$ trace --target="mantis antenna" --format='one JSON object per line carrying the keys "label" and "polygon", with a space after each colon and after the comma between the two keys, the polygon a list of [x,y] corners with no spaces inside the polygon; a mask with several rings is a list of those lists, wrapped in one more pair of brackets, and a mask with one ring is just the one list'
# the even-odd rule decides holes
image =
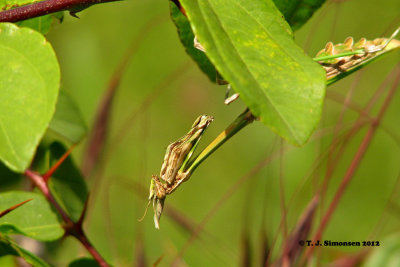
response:
{"label": "mantis antenna", "polygon": [[151,198],[148,202],[146,207],[144,213],[141,218],[138,219],[138,222],[144,221],[143,220],[145,217],[147,213],[149,205],[150,205],[151,201]]}

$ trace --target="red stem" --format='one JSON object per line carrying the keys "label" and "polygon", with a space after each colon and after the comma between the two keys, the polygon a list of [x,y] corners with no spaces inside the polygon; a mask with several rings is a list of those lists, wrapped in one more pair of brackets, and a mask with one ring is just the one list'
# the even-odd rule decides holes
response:
{"label": "red stem", "polygon": [[51,193],[48,186],[43,177],[36,173],[31,170],[26,170],[25,174],[35,185],[43,194],[47,200],[51,203],[61,216],[66,225],[64,226],[66,233],[73,236],[78,239],[81,243],[93,257],[98,263],[102,267],[106,267],[110,266],[107,263],[89,241],[82,228],[82,222],[78,221],[76,224],[62,208]]}
{"label": "red stem", "polygon": [[15,22],[28,19],[45,15],[61,11],[77,9],[78,10],[81,8],[87,7],[94,4],[106,3],[107,2],[120,1],[118,0],[46,0],[44,1],[36,2],[31,4],[18,7],[0,12],[0,22]]}
{"label": "red stem", "polygon": [[[337,191],[327,211],[324,216],[320,225],[313,239],[314,240],[319,240],[322,236],[323,232],[325,229],[339,202],[347,186],[353,177],[355,172],[357,169],[367,150],[383,116],[387,109],[400,82],[400,75],[397,75],[396,79],[393,84],[391,88],[382,105],[377,117],[371,124],[362,142],[359,147],[357,152],[352,161]],[[306,259],[310,256],[312,252],[314,247],[308,247],[306,254]]]}
{"label": "red stem", "polygon": [[[327,167],[324,180],[320,194],[324,195],[327,190],[330,180],[345,150],[346,145],[355,134],[364,126],[362,122],[366,119],[372,123],[374,119],[368,115],[370,111],[376,102],[384,92],[385,88],[387,87],[390,82],[392,78],[400,69],[399,67],[391,72],[387,77],[379,88],[370,99],[366,105],[361,111],[359,117],[354,124],[353,128],[347,133],[342,144],[338,147],[338,141],[340,140],[334,138],[332,143],[330,147],[330,153],[334,159],[329,161]],[[323,207],[323,197],[320,205]],[[336,156],[333,155],[336,149]]]}
{"label": "red stem", "polygon": [[108,264],[94,247],[88,239],[86,235],[83,231],[81,226],[79,226],[79,232],[73,234],[74,237],[78,239],[81,243],[93,257],[101,267],[108,267],[111,265],[108,265]]}
{"label": "red stem", "polygon": [[290,264],[289,253],[287,243],[288,239],[287,226],[287,207],[285,202],[286,196],[285,198],[284,177],[283,171],[284,169],[284,142],[282,138],[280,141],[280,163],[279,180],[280,198],[281,214],[282,212],[281,219],[283,227],[282,231],[283,233],[283,249],[282,266],[289,266]]}

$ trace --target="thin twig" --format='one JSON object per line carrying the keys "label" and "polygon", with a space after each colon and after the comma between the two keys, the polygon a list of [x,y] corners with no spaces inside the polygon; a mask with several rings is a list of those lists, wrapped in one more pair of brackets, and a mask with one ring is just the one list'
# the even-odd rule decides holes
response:
{"label": "thin twig", "polygon": [[[280,148],[279,175],[280,206],[281,210],[281,220],[283,223],[282,232],[283,240],[287,241],[288,232],[287,227],[288,229],[287,222],[287,208],[285,199],[286,199],[285,195],[284,174],[283,172],[284,168],[284,141],[282,138],[280,141]],[[288,249],[287,242],[283,242],[282,247],[283,252],[282,261],[282,266],[289,266],[290,264],[289,253]]]}
{"label": "thin twig", "polygon": [[[354,124],[352,129],[348,132],[344,138],[344,140],[340,146],[338,146],[337,142],[333,139],[329,153],[334,153],[336,148],[336,154],[333,160],[328,161],[328,165],[326,171],[324,180],[321,191],[319,193],[323,196],[327,190],[329,183],[335,169],[343,155],[347,143],[358,133],[362,126],[366,116],[368,116],[368,121],[372,124],[374,120],[371,116],[367,115],[373,107],[382,94],[394,75],[400,70],[400,64],[397,68],[390,73],[379,88],[378,88],[360,113],[359,117]],[[323,206],[323,197],[321,200],[321,206]]]}
{"label": "thin twig", "polygon": [[96,4],[118,1],[121,0],[47,0],[45,1],[41,1],[4,11],[0,12],[0,22],[15,22],[20,21],[53,13],[61,11],[70,10],[79,10],[90,6]]}

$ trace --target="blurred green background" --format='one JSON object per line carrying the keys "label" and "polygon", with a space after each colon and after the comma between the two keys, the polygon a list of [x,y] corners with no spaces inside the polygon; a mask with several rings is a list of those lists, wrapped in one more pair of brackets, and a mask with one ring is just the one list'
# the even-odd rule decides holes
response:
{"label": "blurred green background", "polygon": [[[167,198],[166,206],[175,208],[191,222],[194,228],[205,219],[204,230],[189,244],[190,233],[165,214],[161,220],[161,230],[154,229],[151,208],[143,221],[138,223],[147,203],[141,192],[146,194],[151,175],[159,173],[166,147],[187,132],[197,116],[202,114],[213,115],[215,119],[202,139],[198,150],[204,147],[245,108],[240,100],[228,106],[223,105],[225,87],[212,84],[185,53],[169,15],[169,1],[137,1],[131,0],[95,6],[79,13],[80,20],[67,15],[63,23],[55,26],[48,36],[58,56],[62,74],[62,88],[69,92],[78,104],[86,121],[91,129],[97,106],[113,73],[129,47],[135,45],[136,49],[114,99],[110,129],[102,161],[88,181],[91,191],[88,216],[85,227],[91,240],[105,258],[116,266],[138,266],[142,259],[149,266],[162,256],[160,266],[168,266],[184,248],[181,266],[238,266],[243,260],[245,240],[249,240],[251,261],[255,265],[260,265],[265,240],[271,248],[277,235],[278,241],[273,248],[273,256],[281,253],[280,242],[283,230],[279,227],[281,216],[280,177],[282,178],[287,208],[287,223],[290,232],[316,190],[316,182],[324,179],[325,163],[317,170],[314,163],[328,147],[343,105],[327,99],[319,128],[329,130],[322,139],[314,138],[304,147],[298,148],[286,144],[261,123],[256,122],[239,133],[202,164],[188,182]],[[383,240],[399,230],[399,214],[394,205],[386,206],[399,174],[400,142],[379,129],[356,174],[346,191],[324,235],[323,240],[344,241]],[[295,36],[298,44],[312,56],[325,46],[326,41],[341,42],[348,36],[372,38],[390,35],[400,23],[400,2],[396,0],[375,1],[371,0],[337,0],[327,2]],[[388,74],[400,60],[400,52],[395,52],[327,89],[345,96],[354,87],[351,101],[363,107]],[[72,260],[87,253],[72,237],[48,246],[51,252],[45,257],[56,266],[65,266]],[[323,211],[329,204],[365,133],[365,128],[348,144],[329,185],[328,194],[324,195]],[[400,136],[399,113],[400,97],[397,93],[382,123],[396,136]],[[320,248],[322,262],[330,262],[345,253],[356,251],[360,248]],[[357,117],[357,112],[346,110],[343,124],[346,130]],[[81,165],[85,142],[74,151],[74,160]],[[260,164],[270,157],[274,158],[269,164]],[[288,150],[281,158],[279,153],[282,148]],[[375,233],[376,227],[382,218],[384,222]],[[321,219],[320,212],[315,221]]]}

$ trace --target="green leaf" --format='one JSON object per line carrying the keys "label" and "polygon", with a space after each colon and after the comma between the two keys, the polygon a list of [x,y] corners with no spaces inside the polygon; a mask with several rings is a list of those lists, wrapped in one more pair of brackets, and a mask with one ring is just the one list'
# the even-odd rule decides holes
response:
{"label": "green leaf", "polygon": [[[208,76],[211,81],[215,83],[217,79],[216,75],[217,75],[215,68],[203,52],[194,47],[194,42],[193,44],[194,36],[192,29],[191,31],[190,23],[186,17],[181,12],[177,6],[170,0],[170,11],[172,20],[177,28],[179,37],[186,51],[189,55],[197,64],[202,71]],[[326,0],[274,0],[274,2],[285,18],[291,26],[293,30],[299,29]]]}
{"label": "green leaf", "polygon": [[10,186],[14,186],[21,181],[21,174],[20,174],[13,172],[2,163],[0,161],[0,180],[1,190],[4,191],[8,189],[7,187]]}
{"label": "green leaf", "polygon": [[286,20],[291,26],[293,30],[297,30],[312,16],[315,11],[321,7],[321,5],[327,0],[273,0],[275,4],[280,11],[284,16]]}
{"label": "green leaf", "polygon": [[15,23],[20,27],[27,27],[37,31],[43,34],[44,35],[48,34],[55,20],[57,20],[61,22],[63,19],[63,12],[58,12],[51,14],[42,16],[22,21]]}
{"label": "green leaf", "polygon": [[[199,67],[208,77],[214,83],[219,79],[223,80],[223,77],[217,77],[218,74],[214,66],[203,52],[194,47],[194,35],[188,20],[174,3],[170,0],[170,8],[171,18],[177,28],[179,37],[187,53],[196,63]],[[274,0],[275,4],[282,13],[287,21],[291,26],[293,30],[299,29],[326,0]]]}
{"label": "green leaf", "polygon": [[185,48],[186,52],[197,64],[202,71],[207,75],[211,82],[216,82],[217,78],[216,74],[217,74],[216,70],[212,63],[210,62],[205,53],[201,51],[194,47],[194,35],[189,22],[187,18],[183,15],[179,9],[174,3],[170,2],[170,12],[171,18],[175,25],[177,29],[179,37],[181,42]]}
{"label": "green leaf", "polygon": [[55,113],[51,121],[48,129],[49,133],[55,134],[56,136],[73,144],[79,143],[85,136],[87,132],[87,128],[86,124],[83,119],[78,107],[71,97],[64,90],[60,90],[57,104]]}
{"label": "green leaf", "polygon": [[35,2],[40,2],[36,0],[0,0],[0,10],[8,10],[17,7],[29,4]]}
{"label": "green leaf", "polygon": [[12,171],[22,172],[29,166],[38,144],[49,124],[54,112],[58,93],[60,78],[59,66],[54,52],[51,46],[42,35],[28,28],[21,28],[9,23],[0,23],[0,30],[0,124],[0,158]]}
{"label": "green leaf", "polygon": [[60,224],[59,219],[46,200],[42,195],[36,193],[19,191],[11,191],[0,194],[0,210],[4,210],[28,199],[32,199],[32,200],[0,218],[0,233],[7,234],[21,234],[42,241],[49,241],[58,239],[63,235],[64,231]]}
{"label": "green leaf", "polygon": [[45,35],[46,34],[50,31],[51,26],[53,22],[53,18],[52,15],[47,15],[39,17],[30,19],[29,19],[15,23],[20,27],[27,27],[37,31]]}
{"label": "green leaf", "polygon": [[21,247],[20,247],[14,242],[10,240],[0,236],[0,256],[11,255],[21,257],[25,259],[25,261],[33,266],[38,267],[44,267],[51,266],[48,264],[43,260],[37,256],[28,251]]}
{"label": "green leaf", "polygon": [[218,1],[202,0],[180,0],[186,11],[194,31],[200,42],[207,51],[207,55],[222,75],[240,95],[242,99],[254,114],[273,130],[293,144],[301,145],[307,141],[320,119],[325,91],[325,74],[322,68],[303,52],[294,42],[290,28],[271,0],[222,0]]}
{"label": "green leaf", "polygon": [[[83,210],[86,201],[88,197],[88,188],[79,170],[75,165],[71,157],[68,157],[60,166],[52,176],[52,177],[49,181],[49,186],[53,194],[57,201],[64,209],[74,222],[78,221]],[[50,147],[51,161],[52,166],[67,150],[59,143],[53,143]]]}
{"label": "green leaf", "polygon": [[15,259],[15,257],[11,255],[7,255],[5,256],[0,256],[0,266],[5,267],[19,267],[16,262]]}
{"label": "green leaf", "polygon": [[98,267],[99,265],[94,259],[88,258],[82,258],[75,260],[68,265],[68,267]]}

